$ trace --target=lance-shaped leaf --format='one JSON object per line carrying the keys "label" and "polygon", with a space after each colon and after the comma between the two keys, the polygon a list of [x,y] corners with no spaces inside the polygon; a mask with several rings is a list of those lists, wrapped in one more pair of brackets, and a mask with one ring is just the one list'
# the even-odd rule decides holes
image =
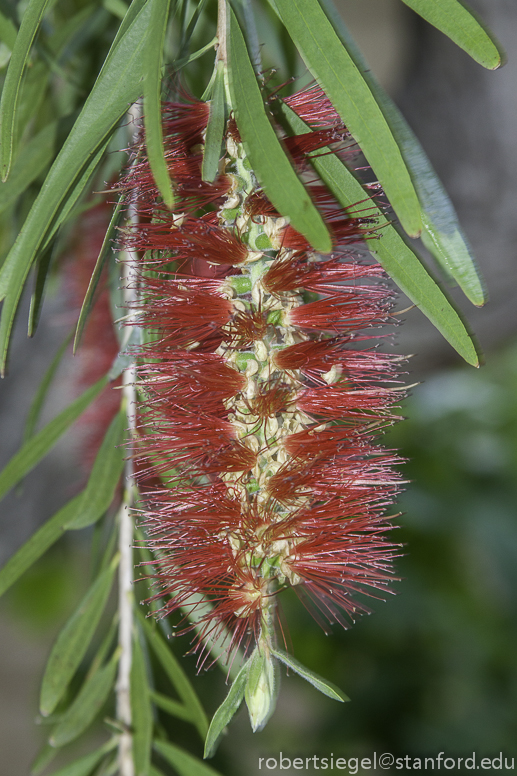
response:
{"label": "lance-shaped leaf", "polygon": [[6,180],[10,171],[13,149],[15,119],[23,72],[30,52],[31,47],[48,4],[50,0],[30,0],[23,15],[22,22],[15,41],[4,84],[0,104],[0,170],[2,180]]}
{"label": "lance-shaped leaf", "polygon": [[4,305],[0,330],[0,354],[4,365],[14,316],[29,269],[40,247],[52,226],[53,220],[77,181],[87,170],[91,175],[89,166],[92,159],[97,163],[99,150],[104,148],[111,133],[132,102],[136,101],[142,93],[142,57],[150,15],[155,0],[151,0],[142,7],[122,36],[117,37],[95,84],[82,110],[53,165],[16,241],[5,262],[0,274],[0,298],[8,297],[8,304]]}
{"label": "lance-shaped leaf", "polygon": [[106,512],[112,501],[124,467],[124,453],[123,446],[124,434],[127,423],[125,412],[120,411],[113,419],[107,431],[97,455],[86,487],[82,493],[82,502],[78,507],[76,516],[65,525],[67,529],[81,529],[93,524]]}
{"label": "lance-shaped leaf", "polygon": [[117,745],[117,739],[113,739],[107,742],[104,746],[92,753],[76,760],[51,774],[49,776],[90,776],[95,768],[101,761],[104,756]]}
{"label": "lance-shaped leaf", "polygon": [[28,539],[22,546],[5,564],[0,571],[0,597],[5,592],[64,534],[66,522],[77,514],[77,509],[81,502],[81,493],[64,506]]}
{"label": "lance-shaped leaf", "polygon": [[0,213],[8,207],[15,202],[18,197],[43,171],[52,161],[57,128],[57,122],[52,122],[31,139],[25,146],[13,164],[9,177],[6,181],[0,184]]}
{"label": "lance-shaped leaf", "polygon": [[141,644],[137,636],[133,641],[133,646],[131,672],[131,700],[133,760],[135,769],[135,776],[148,776],[151,754],[153,721],[149,687],[144,656]]}
{"label": "lance-shaped leaf", "polygon": [[341,702],[345,702],[350,700],[346,694],[342,691],[336,685],[320,676],[304,666],[293,657],[284,651],[279,649],[272,649],[272,653],[278,660],[291,669],[311,684],[317,689],[325,695],[333,699]]}
{"label": "lance-shaped leaf", "polygon": [[225,728],[238,710],[244,697],[247,683],[251,659],[246,661],[235,678],[225,699],[215,712],[209,727],[205,743],[204,758],[212,757]]}
{"label": "lance-shaped leaf", "polygon": [[70,682],[81,662],[87,650],[105,607],[112,585],[114,573],[119,559],[115,558],[108,569],[102,572],[87,593],[77,609],[61,631],[52,649],[43,678],[40,699],[40,710],[43,716],[47,716],[52,713],[63,696]]}
{"label": "lance-shaped leaf", "polygon": [[278,139],[267,115],[262,97],[253,68],[249,58],[245,42],[234,13],[230,8],[228,46],[229,65],[228,72],[232,104],[239,130],[253,169],[271,202],[282,215],[289,217],[292,226],[307,238],[315,249],[327,254],[332,248],[331,239],[323,220],[302,183],[295,172]]}
{"label": "lance-shaped leaf", "polygon": [[7,562],[0,571],[0,596],[58,540],[66,530],[83,528],[94,523],[101,518],[111,504],[123,467],[123,454],[120,448],[125,426],[124,417],[121,412],[111,424],[95,460],[86,488],[63,507],[40,528],[28,540]]}
{"label": "lance-shaped leaf", "polygon": [[156,706],[170,715],[187,721],[192,722],[193,718],[192,711],[182,703],[160,693],[155,691],[151,691],[151,698]]}
{"label": "lance-shaped leaf", "polygon": [[7,17],[0,11],[0,40],[6,44],[8,48],[12,51],[16,42],[17,28],[11,19]]}
{"label": "lance-shaped leaf", "polygon": [[162,124],[161,97],[161,77],[163,48],[169,12],[170,0],[162,0],[152,3],[152,9],[144,52],[144,109],[143,113],[145,130],[146,145],[149,162],[154,179],[166,206],[171,209],[174,204],[174,197],[166,161],[164,156]]}
{"label": "lance-shaped leaf", "polygon": [[67,429],[86,409],[107,384],[107,377],[103,377],[87,390],[41,430],[27,441],[8,463],[0,474],[0,499],[29,472],[52,448]]}
{"label": "lance-shaped leaf", "polygon": [[214,81],[212,97],[210,103],[210,107],[209,120],[207,128],[203,153],[202,172],[202,177],[204,181],[213,182],[217,175],[218,171],[226,120],[226,111],[224,77],[225,79],[223,62],[218,62]]}
{"label": "lance-shaped leaf", "polygon": [[69,344],[71,339],[72,332],[70,332],[64,340],[58,350],[51,362],[37,390],[27,415],[23,438],[24,442],[34,435],[45,400],[58,368]]}
{"label": "lance-shaped leaf", "polygon": [[367,81],[393,132],[412,178],[422,210],[423,231],[421,237],[425,245],[445,271],[456,281],[473,304],[482,305],[487,301],[483,280],[476,266],[469,244],[460,226],[452,203],[419,142],[397,107],[375,79],[350,35],[342,20],[329,0],[320,0],[337,33],[346,44],[351,55]]}
{"label": "lance-shaped leaf", "polygon": [[115,653],[107,664],[99,668],[87,677],[74,701],[64,714],[50,736],[49,743],[54,747],[61,747],[76,739],[90,726],[105,703],[109,694],[113,688],[118,661],[118,653]]}
{"label": "lance-shaped leaf", "polygon": [[[467,362],[475,366],[479,366],[479,357],[471,337],[461,318],[438,285],[426,269],[417,255],[371,200],[365,203],[366,192],[343,162],[333,154],[324,153],[313,155],[310,160],[318,174],[342,206],[352,215],[368,215],[380,228],[375,236],[365,237],[369,249],[394,281],[413,303],[418,306],[452,346]],[[304,133],[309,127],[284,103],[279,111],[292,133]]]}
{"label": "lance-shaped leaf", "polygon": [[124,203],[120,197],[114,210],[107,230],[93,271],[89,283],[88,288],[83,301],[76,329],[73,348],[74,355],[78,347],[87,321],[93,305],[95,293],[104,267],[107,259],[112,249],[112,242],[124,214]]}
{"label": "lance-shaped leaf", "polygon": [[499,68],[505,61],[504,52],[501,46],[494,36],[474,13],[458,0],[403,0],[404,3],[450,38],[480,64],[486,68],[493,70]]}
{"label": "lance-shaped leaf", "polygon": [[146,638],[153,651],[183,703],[200,734],[201,738],[205,737],[208,727],[208,722],[203,708],[189,680],[180,664],[156,628],[139,612],[139,617]]}
{"label": "lance-shaped leaf", "polygon": [[154,742],[154,748],[176,771],[181,776],[221,776],[220,772],[216,771],[205,763],[179,747],[168,742],[158,740]]}
{"label": "lance-shaped leaf", "polygon": [[395,138],[368,84],[336,32],[317,0],[276,0],[276,5],[288,32],[294,41],[307,66],[322,87],[357,142],[380,182],[392,206],[408,234],[412,236],[419,236],[422,228],[419,203],[412,181]]}

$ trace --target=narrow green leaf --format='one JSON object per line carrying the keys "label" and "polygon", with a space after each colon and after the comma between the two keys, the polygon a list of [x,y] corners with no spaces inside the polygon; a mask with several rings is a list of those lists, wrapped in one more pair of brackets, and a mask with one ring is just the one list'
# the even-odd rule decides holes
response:
{"label": "narrow green leaf", "polygon": [[217,38],[215,36],[210,42],[201,48],[189,55],[185,57],[177,59],[173,63],[174,72],[178,72],[184,67],[191,62],[194,61],[202,56],[208,51],[214,48],[217,42]]}
{"label": "narrow green leaf", "polygon": [[0,571],[0,596],[27,571],[64,533],[66,521],[76,514],[78,506],[81,502],[81,493],[63,507],[29,538],[27,542],[7,561]]}
{"label": "narrow green leaf", "polygon": [[62,508],[39,529],[30,538],[0,570],[0,596],[4,593],[13,583],[61,537],[65,530],[74,530],[88,526],[100,519],[110,505],[123,468],[123,453],[119,446],[123,437],[125,422],[123,413],[119,413],[110,426],[94,463],[86,488]]}
{"label": "narrow green leaf", "polygon": [[118,740],[114,739],[96,751],[77,760],[50,774],[50,776],[89,776],[105,755],[116,746]]}
{"label": "narrow green leaf", "polygon": [[312,202],[304,186],[296,174],[281,145],[266,113],[262,97],[252,65],[250,61],[244,39],[233,11],[229,8],[229,67],[228,71],[232,101],[238,127],[252,166],[269,199],[278,211],[289,218],[293,227],[307,238],[316,250],[327,253],[332,249],[331,239],[324,221]]}
{"label": "narrow green leaf", "polygon": [[[197,5],[184,32],[182,32],[180,50],[180,58],[188,51],[189,47],[190,41],[200,18],[203,18],[203,13],[208,0],[200,0]],[[184,10],[186,11],[188,4],[185,2]]]}
{"label": "narrow green leaf", "polygon": [[212,719],[206,737],[204,754],[204,758],[210,758],[214,754],[221,736],[225,728],[229,723],[239,708],[244,697],[250,665],[250,659],[243,665],[232,684],[229,692],[222,704],[217,709]]}
{"label": "narrow green leaf", "polygon": [[152,8],[144,54],[144,70],[145,74],[144,89],[144,120],[146,144],[149,162],[154,179],[166,206],[171,209],[174,204],[174,196],[166,160],[164,154],[162,124],[161,97],[161,77],[163,48],[168,20],[170,0],[150,0]]}
{"label": "narrow green leaf", "polygon": [[29,314],[28,329],[28,336],[33,337],[36,331],[40,316],[43,304],[44,293],[47,277],[53,257],[56,242],[53,238],[38,257],[35,275],[34,288],[31,299]]}
{"label": "narrow green leaf", "polygon": [[127,420],[125,412],[120,411],[113,419],[107,431],[97,455],[86,487],[82,493],[82,502],[79,506],[75,517],[66,524],[67,529],[78,530],[93,524],[106,512],[112,501],[124,467],[124,454],[123,441]]}
{"label": "narrow green leaf", "polygon": [[43,171],[50,163],[53,157],[57,126],[57,122],[52,122],[30,140],[16,159],[12,167],[8,180],[0,184],[0,212],[2,212],[15,202],[19,196]]}
{"label": "narrow green leaf", "polygon": [[148,776],[151,756],[153,721],[149,687],[144,656],[139,639],[135,638],[133,642],[133,649],[131,671],[131,695],[133,756],[135,771],[135,776]]}
{"label": "narrow green leaf", "polygon": [[[311,162],[318,174],[343,207],[352,215],[366,208],[369,219],[373,218],[379,227],[378,236],[366,238],[368,248],[385,269],[399,287],[423,312],[458,353],[469,363],[475,366],[480,365],[477,352],[468,330],[457,312],[411,248],[375,205],[371,200],[365,205],[364,200],[369,196],[341,160],[331,153],[311,156]],[[286,105],[282,104],[280,112],[293,133],[308,132],[308,126]]]}
{"label": "narrow green leaf", "polygon": [[0,39],[12,52],[16,41],[17,33],[17,29],[12,20],[7,17],[0,11]]}
{"label": "narrow green leaf", "polygon": [[30,771],[31,776],[39,776],[39,774],[47,768],[50,763],[55,757],[57,753],[56,749],[52,747],[46,742],[45,744],[35,758],[31,764]]}
{"label": "narrow green leaf", "polygon": [[107,664],[96,671],[86,679],[72,704],[63,715],[51,735],[49,741],[52,747],[61,747],[76,739],[91,725],[97,715],[104,705],[113,687],[118,663],[118,655],[116,652]]}
{"label": "narrow green leaf", "polygon": [[183,704],[160,693],[155,691],[151,691],[151,698],[155,705],[170,715],[188,721],[193,721],[193,717],[192,710]]}
{"label": "narrow green leaf", "polygon": [[470,55],[473,59],[486,68],[493,70],[502,66],[505,61],[504,51],[495,37],[474,13],[458,0],[403,0],[403,2],[431,24],[440,30]]}
{"label": "narrow green leaf", "polygon": [[34,435],[36,426],[38,422],[47,394],[62,359],[71,340],[72,332],[70,332],[60,346],[45,374],[39,386],[28,413],[24,431],[23,440],[25,442]]}
{"label": "narrow green leaf", "polygon": [[408,234],[415,237],[420,234],[422,227],[418,199],[410,176],[397,144],[381,110],[365,79],[336,33],[332,25],[317,0],[276,0],[276,5],[289,34],[294,41],[307,66],[322,87],[357,142],[382,185],[388,199]]}
{"label": "narrow green leaf", "polygon": [[142,92],[142,57],[152,3],[146,3],[121,37],[117,37],[93,88],[82,110],[56,159],[15,243],[6,260],[0,274],[0,298],[8,297],[4,305],[0,330],[0,352],[4,367],[13,319],[28,272],[40,246],[45,239],[53,220],[77,181],[88,170],[91,175],[90,163],[100,160],[99,149],[103,150],[108,141],[110,134],[131,103],[138,99]]}
{"label": "narrow green leaf", "polygon": [[98,150],[92,156],[72,185],[58,207],[55,216],[50,225],[45,235],[45,239],[42,243],[42,249],[44,250],[57,233],[59,229],[68,219],[80,214],[83,210],[87,210],[99,203],[100,200],[90,202],[82,206],[78,204],[83,195],[89,193],[86,190],[93,177],[102,158],[109,144],[109,139],[99,146]]}
{"label": "narrow green leaf", "polygon": [[172,765],[180,776],[221,776],[221,774],[205,763],[179,747],[168,742],[157,740],[154,743],[154,747],[159,754],[171,765]]}
{"label": "narrow green leaf", "polygon": [[43,105],[48,96],[47,91],[49,84],[49,68],[46,62],[35,58],[24,74],[16,112],[15,139],[15,147],[16,159],[13,157],[13,165],[9,174],[9,180],[14,171],[14,164],[20,155],[16,148],[17,140],[23,136],[32,120],[36,119],[34,123],[38,125],[37,117],[39,117]]}
{"label": "narrow green leaf", "polygon": [[208,729],[208,722],[203,708],[192,686],[183,669],[171,650],[157,630],[142,614],[138,612],[145,636],[154,653],[185,706],[190,710],[192,719],[203,740]]}
{"label": "narrow green leaf", "polygon": [[89,755],[87,755],[73,762],[53,773],[51,776],[89,776],[101,760],[104,755],[100,750]]}
{"label": "narrow green leaf", "polygon": [[482,306],[486,301],[486,293],[483,280],[477,268],[468,242],[460,226],[452,203],[419,142],[397,107],[375,79],[338,13],[329,0],[320,0],[337,33],[346,45],[357,66],[361,70],[386,118],[396,139],[411,176],[422,208],[423,231],[421,237],[425,245],[445,271],[456,281],[473,304]]}
{"label": "narrow green leaf", "polygon": [[111,13],[116,16],[120,19],[124,19],[127,12],[128,8],[127,4],[121,0],[103,0],[103,7]]}
{"label": "narrow green leaf", "polygon": [[85,410],[107,384],[107,377],[103,377],[87,390],[41,430],[25,443],[4,468],[0,474],[0,499],[35,466],[55,444],[67,429]]}
{"label": "narrow green leaf", "polygon": [[108,568],[100,574],[85,596],[77,609],[61,631],[51,651],[42,682],[40,701],[40,710],[43,716],[47,716],[52,713],[61,699],[81,662],[87,650],[105,607],[112,586],[115,569],[118,562],[117,557]]}
{"label": "narrow green leaf", "polygon": [[105,264],[113,248],[112,242],[125,210],[125,204],[121,196],[118,201],[111,218],[91,277],[89,283],[87,291],[82,304],[75,335],[73,349],[74,355],[78,347],[94,301],[95,293]]}
{"label": "narrow green leaf", "polygon": [[221,153],[226,120],[226,112],[224,78],[224,66],[222,62],[218,62],[212,97],[210,104],[210,109],[209,120],[207,128],[203,153],[202,172],[202,180],[209,182],[213,182],[218,174],[219,164]]}
{"label": "narrow green leaf", "polygon": [[50,0],[30,0],[25,12],[12,50],[12,54],[5,78],[0,104],[0,172],[2,180],[6,180],[10,172],[13,148],[13,140],[16,112],[23,74],[33,41],[49,1]]}
{"label": "narrow green leaf", "polygon": [[333,699],[341,702],[345,702],[350,700],[346,694],[332,682],[328,681],[304,666],[292,656],[280,649],[271,649],[272,653],[278,660],[291,669],[311,684],[317,689],[325,695]]}

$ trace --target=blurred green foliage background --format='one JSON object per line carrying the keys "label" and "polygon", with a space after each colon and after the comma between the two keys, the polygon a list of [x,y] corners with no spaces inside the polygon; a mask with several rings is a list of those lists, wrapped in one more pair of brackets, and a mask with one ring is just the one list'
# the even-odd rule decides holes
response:
{"label": "blurred green foliage background", "polygon": [[[445,751],[449,756],[516,754],[517,726],[517,474],[517,346],[513,345],[488,359],[488,364],[479,370],[461,366],[429,376],[402,406],[408,420],[395,426],[385,440],[409,459],[403,473],[410,481],[401,499],[396,540],[402,543],[397,594],[384,603],[372,600],[373,616],[360,618],[353,628],[326,637],[293,595],[281,603],[296,658],[342,687],[352,700],[343,706],[323,697],[297,677],[284,675],[278,709],[263,733],[252,734],[243,710],[212,764],[225,774],[258,773],[258,758],[283,752],[287,756],[370,756],[373,751],[423,756]],[[24,622],[27,638],[39,638],[49,623],[65,619],[76,597],[83,552],[78,544],[73,558],[58,548],[19,582],[7,599],[11,616]],[[225,694],[223,674],[215,668],[194,681],[208,712],[212,713]],[[175,739],[201,753],[201,745],[191,727],[164,716],[162,721]],[[188,650],[188,638],[172,642],[177,656]],[[184,660],[192,676],[195,672],[194,657]]]}

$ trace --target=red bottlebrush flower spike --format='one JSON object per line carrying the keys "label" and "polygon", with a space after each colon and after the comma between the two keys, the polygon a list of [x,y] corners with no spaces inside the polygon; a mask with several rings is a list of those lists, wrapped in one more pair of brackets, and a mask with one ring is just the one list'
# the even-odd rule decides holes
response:
{"label": "red bottlebrush flower spike", "polygon": [[[375,596],[388,591],[394,578],[391,564],[398,547],[387,539],[385,509],[391,504],[401,479],[393,470],[398,456],[377,446],[376,433],[397,419],[392,410],[402,396],[397,377],[398,359],[378,350],[379,326],[389,323],[393,293],[378,280],[384,275],[378,264],[366,264],[352,247],[369,229],[366,205],[364,218],[349,218],[319,183],[310,190],[334,237],[335,249],[331,257],[320,257],[269,203],[256,180],[231,118],[226,135],[226,152],[220,177],[213,185],[201,181],[201,148],[208,116],[206,105],[166,105],[165,111],[166,158],[177,187],[177,213],[165,213],[145,160],[134,166],[123,184],[136,206],[140,222],[125,237],[126,244],[140,253],[137,314],[146,342],[138,350],[139,434],[135,455],[146,494],[144,521],[150,547],[156,551],[155,574],[158,595],[166,600],[162,614],[197,608],[200,595],[212,605],[196,615],[202,626],[195,647],[205,662],[205,640],[227,635],[227,651],[254,649],[252,659],[269,660],[276,653],[275,612],[277,594],[290,585],[314,610],[319,621],[348,625],[358,613],[369,610],[356,594]],[[315,89],[289,99],[292,107],[319,132],[310,137],[290,138],[289,147],[298,164],[304,164],[305,154],[343,136],[345,131],[327,100]],[[251,713],[253,702],[246,696],[255,729],[263,724],[269,712]]]}

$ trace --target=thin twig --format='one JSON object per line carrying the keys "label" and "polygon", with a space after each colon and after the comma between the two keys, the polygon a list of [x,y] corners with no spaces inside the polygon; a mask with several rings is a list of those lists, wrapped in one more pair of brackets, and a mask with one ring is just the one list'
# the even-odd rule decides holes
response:
{"label": "thin twig", "polygon": [[[117,704],[117,718],[124,731],[120,734],[118,762],[120,776],[135,776],[132,746],[131,678],[132,644],[134,626],[133,597],[133,557],[134,527],[132,511],[135,490],[134,467],[133,461],[130,456],[126,463],[124,500],[119,513],[119,549],[120,555],[119,578],[119,645],[121,652],[116,690]],[[135,433],[135,407],[136,401],[135,378],[135,368],[133,364],[123,372],[123,399],[127,414],[130,437],[133,438]],[[122,281],[125,306],[133,302],[136,295],[135,268],[136,256],[130,251],[126,251],[123,261]],[[136,105],[128,112],[132,123],[136,125],[140,115],[140,106]],[[130,206],[129,213],[130,220],[135,220],[135,208]]]}

